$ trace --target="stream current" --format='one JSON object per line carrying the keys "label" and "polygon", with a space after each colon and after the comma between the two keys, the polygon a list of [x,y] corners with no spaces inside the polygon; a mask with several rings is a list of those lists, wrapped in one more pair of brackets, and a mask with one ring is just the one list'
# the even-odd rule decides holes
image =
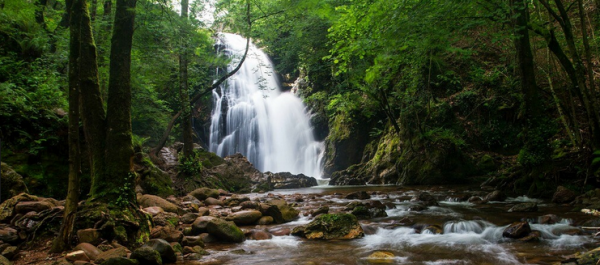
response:
{"label": "stream current", "polygon": [[[493,264],[550,264],[564,260],[567,255],[597,247],[600,242],[577,226],[593,217],[577,212],[571,212],[571,207],[553,204],[523,196],[509,199],[503,202],[494,202],[478,205],[456,200],[467,194],[478,193],[463,187],[392,187],[388,186],[338,187],[319,186],[314,188],[291,190],[280,190],[267,194],[247,194],[252,199],[281,196],[290,202],[297,201],[295,207],[301,211],[298,219],[287,224],[242,227],[243,230],[265,230],[275,235],[270,240],[248,240],[239,244],[207,244],[207,250],[212,254],[192,264],[312,264],[316,265],[335,264]],[[370,200],[360,200],[364,203],[373,200],[386,204],[388,217],[359,221],[366,234],[362,239],[325,241],[311,240],[289,235],[289,230],[296,226],[309,223],[312,219],[307,213],[323,205],[330,206],[330,213],[342,212],[345,206],[355,200],[343,199],[347,193],[364,190],[371,194]],[[522,242],[501,237],[503,231],[511,222],[526,220],[531,224],[531,229],[540,231],[542,235],[540,242]],[[427,191],[438,199],[439,206],[433,206],[423,211],[410,211],[412,196],[422,191]],[[537,202],[539,211],[527,213],[507,213],[509,207],[521,202]],[[426,230],[419,232],[413,228],[418,224],[437,225],[444,231],[439,235]],[[394,258],[385,260],[372,260],[367,257],[377,251],[393,252]],[[553,224],[539,224],[539,217],[554,213],[560,220]],[[416,225],[405,225],[406,220],[410,220]]]}

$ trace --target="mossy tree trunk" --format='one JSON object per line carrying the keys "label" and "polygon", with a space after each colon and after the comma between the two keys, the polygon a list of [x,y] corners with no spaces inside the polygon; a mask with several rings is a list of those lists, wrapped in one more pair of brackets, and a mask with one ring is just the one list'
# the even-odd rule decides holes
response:
{"label": "mossy tree trunk", "polygon": [[119,198],[129,201],[135,201],[133,189],[135,179],[130,175],[132,166],[133,151],[132,142],[131,113],[131,52],[134,27],[136,0],[118,0],[115,18],[113,34],[111,42],[109,86],[107,108],[106,172],[94,181],[93,192],[92,196],[97,197],[104,191],[117,191],[108,193],[102,198],[108,202],[113,202]]}
{"label": "mossy tree trunk", "polygon": [[85,1],[81,0],[76,0],[73,6],[72,0],[66,8],[71,20],[69,50],[69,72],[68,76],[69,80],[68,84],[69,122],[68,142],[69,148],[69,170],[68,191],[63,219],[58,237],[54,239],[50,252],[57,253],[66,250],[71,244],[71,236],[73,231],[74,225],[80,193],[79,188],[80,166],[79,125],[80,93],[80,81],[87,77],[80,75],[78,62],[81,42],[80,37],[81,21],[85,15]]}
{"label": "mossy tree trunk", "polygon": [[191,105],[189,101],[188,72],[188,55],[187,51],[188,47],[188,40],[189,36],[188,31],[188,11],[189,5],[188,0],[181,0],[181,17],[182,21],[181,32],[181,42],[179,60],[179,70],[180,92],[179,90],[182,113],[182,131],[184,147],[183,148],[183,154],[185,159],[188,159],[192,157],[193,147],[193,138],[191,114]]}
{"label": "mossy tree trunk", "polygon": [[513,24],[515,37],[514,42],[517,57],[518,69],[521,85],[521,91],[523,95],[523,102],[524,106],[523,111],[524,124],[523,133],[524,145],[519,157],[519,162],[531,171],[550,160],[551,149],[549,150],[548,142],[551,135],[552,130],[546,128],[548,123],[544,121],[543,115],[543,105],[539,95],[539,89],[536,83],[533,56],[529,37],[528,20],[528,11],[527,2],[523,0],[511,0],[510,4],[513,14]]}

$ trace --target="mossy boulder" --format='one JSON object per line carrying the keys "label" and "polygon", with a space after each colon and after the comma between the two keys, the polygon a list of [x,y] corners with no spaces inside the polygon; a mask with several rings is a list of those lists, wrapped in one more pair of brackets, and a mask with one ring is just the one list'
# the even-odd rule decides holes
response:
{"label": "mossy boulder", "polygon": [[231,221],[238,225],[250,225],[255,223],[262,217],[262,213],[260,211],[254,210],[243,210],[245,211],[241,211],[233,213],[226,218],[226,220]]}
{"label": "mossy boulder", "polygon": [[5,163],[0,163],[1,177],[1,193],[0,202],[2,202],[21,193],[27,193],[29,192],[26,186],[22,176],[20,175],[9,166]]}
{"label": "mossy boulder", "polygon": [[162,265],[163,263],[160,253],[152,248],[147,246],[144,246],[137,249],[132,253],[130,258],[138,261],[142,264],[147,265]]}
{"label": "mossy boulder", "polygon": [[163,171],[157,167],[151,164],[149,164],[142,172],[138,172],[139,176],[138,183],[146,194],[150,194],[155,195],[162,197],[166,197],[170,195],[174,195],[174,192],[172,188],[173,182],[169,174]]}
{"label": "mossy boulder", "polygon": [[351,214],[345,214],[324,214],[317,217],[308,224],[299,229],[295,228],[293,233],[297,235],[302,235],[308,239],[322,239],[326,240],[343,239],[351,239],[360,238],[364,236],[363,230],[355,216]]}
{"label": "mossy boulder", "polygon": [[151,207],[156,206],[161,208],[165,211],[168,212],[177,213],[178,211],[178,207],[174,204],[158,196],[148,194],[144,194],[138,198],[138,201],[139,205],[145,208],[147,207]]}
{"label": "mossy boulder", "polygon": [[285,223],[297,219],[300,212],[298,210],[287,204],[286,200],[271,200],[267,205],[263,205],[262,207],[266,206],[266,210],[261,210],[264,215],[272,216],[276,223]]}
{"label": "mossy boulder", "polygon": [[214,218],[209,221],[206,226],[208,233],[224,241],[228,242],[239,243],[244,241],[245,239],[244,233],[235,224],[235,223],[218,218]]}
{"label": "mossy boulder", "polygon": [[190,195],[201,201],[203,201],[207,199],[208,198],[219,198],[219,191],[216,189],[214,189],[203,187],[192,191],[188,194]]}

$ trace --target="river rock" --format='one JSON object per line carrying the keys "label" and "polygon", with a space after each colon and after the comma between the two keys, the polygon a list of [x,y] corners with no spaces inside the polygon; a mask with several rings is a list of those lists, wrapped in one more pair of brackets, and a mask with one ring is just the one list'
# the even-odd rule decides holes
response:
{"label": "river rock", "polygon": [[19,240],[19,238],[18,231],[12,228],[8,227],[5,227],[0,229],[0,241],[3,241],[9,243],[13,243]]}
{"label": "river rock", "polygon": [[101,264],[105,261],[112,258],[126,257],[127,255],[127,251],[125,247],[118,247],[113,249],[107,250],[99,254],[95,260],[95,263],[100,264]]}
{"label": "river rock", "polygon": [[484,199],[486,201],[502,201],[506,200],[507,196],[503,192],[499,190],[496,190],[486,195]]}
{"label": "river rock", "polygon": [[196,198],[201,201],[203,201],[210,197],[215,198],[219,198],[219,191],[215,189],[213,189],[202,187],[204,188],[199,188],[189,193],[189,195],[190,195]]}
{"label": "river rock", "polygon": [[90,261],[90,258],[86,255],[84,251],[80,250],[78,250],[66,254],[65,257],[67,260],[72,262],[77,261]]}
{"label": "river rock", "polygon": [[395,260],[395,256],[393,253],[385,251],[376,251],[367,257],[367,261],[370,263],[379,264],[393,264]]}
{"label": "river rock", "polygon": [[577,196],[577,194],[573,191],[563,186],[558,186],[556,191],[553,196],[552,201],[552,202],[559,203],[569,203],[573,201]]}
{"label": "river rock", "polygon": [[536,242],[540,241],[542,234],[540,231],[536,230],[532,230],[529,234],[524,237],[518,239],[519,241],[526,242]]}
{"label": "river rock", "polygon": [[173,263],[177,261],[177,258],[175,252],[171,246],[167,241],[160,239],[151,239],[142,246],[143,247],[149,247],[159,253],[163,263]]}
{"label": "river rock", "polygon": [[307,225],[294,228],[293,234],[297,234],[302,235],[308,239],[323,239],[327,240],[340,239],[352,239],[359,238],[364,236],[364,232],[357,219],[354,215],[340,213],[342,214],[324,214],[317,217]]}
{"label": "river rock", "polygon": [[0,183],[2,184],[0,188],[1,193],[0,202],[4,201],[19,194],[24,193],[28,193],[28,190],[26,186],[22,176],[17,173],[9,166],[5,163],[0,163]]}
{"label": "river rock", "polygon": [[371,196],[365,191],[357,191],[359,192],[354,192],[349,194],[344,197],[347,199],[353,199],[366,200],[371,198]]}
{"label": "river rock", "polygon": [[250,200],[248,197],[240,195],[235,194],[228,198],[224,201],[224,205],[231,207],[234,207],[239,205],[242,203]]}
{"label": "river rock", "polygon": [[101,239],[101,235],[100,231],[96,229],[91,228],[89,229],[81,229],[77,231],[77,235],[80,243],[88,243],[94,245],[96,245],[100,243]]}
{"label": "river rock", "polygon": [[255,210],[243,210],[245,211],[241,211],[233,213],[225,220],[232,221],[237,225],[248,225],[256,223],[262,216],[262,212]]}
{"label": "river rock", "polygon": [[98,256],[99,255],[103,252],[102,251],[93,245],[88,243],[80,243],[73,249],[75,250],[79,250],[83,251],[90,260],[96,260]]}
{"label": "river rock", "polygon": [[258,220],[257,225],[269,225],[273,223],[274,221],[273,217],[269,216],[263,216]]}
{"label": "river rock", "polygon": [[421,192],[412,197],[411,201],[415,202],[419,202],[423,204],[425,206],[438,206],[437,199],[427,192]]}
{"label": "river rock", "polygon": [[554,224],[560,221],[560,217],[557,216],[553,214],[549,214],[545,215],[538,217],[538,223],[541,224]]}
{"label": "river rock", "polygon": [[515,205],[508,210],[508,212],[535,212],[538,210],[537,203],[531,202],[527,203],[522,203]]}
{"label": "river rock", "polygon": [[180,221],[184,224],[192,224],[200,215],[197,213],[185,213],[180,219]]}
{"label": "river rock", "polygon": [[573,256],[568,260],[566,260],[560,263],[561,264],[572,265],[594,265],[598,264],[598,260],[600,260],[600,247],[599,247],[592,250],[586,252],[578,253]]}
{"label": "river rock", "polygon": [[317,216],[321,214],[325,214],[329,213],[330,208],[328,207],[330,206],[325,205],[320,207],[316,210],[311,213],[311,216]]}
{"label": "river rock", "polygon": [[181,244],[184,246],[191,246],[189,247],[199,246],[203,247],[205,246],[204,242],[200,236],[187,236],[182,239]]}
{"label": "river rock", "polygon": [[151,231],[150,236],[152,238],[162,239],[168,242],[177,242],[181,241],[183,237],[183,233],[175,228],[176,227],[168,226],[156,226],[158,227],[154,227]]}
{"label": "river rock", "polygon": [[223,201],[220,200],[215,198],[209,197],[204,202],[207,206],[216,205],[220,206],[224,206],[224,205]]}
{"label": "river rock", "polygon": [[163,213],[164,211],[161,207],[155,206],[152,207],[148,207],[143,209],[141,209],[145,212],[153,216],[154,216],[160,213]]}
{"label": "river rock", "polygon": [[158,196],[147,194],[145,194],[138,198],[138,202],[141,206],[145,208],[150,207],[157,206],[161,208],[165,211],[167,212],[178,213],[178,207],[174,204]]}
{"label": "river rock", "polygon": [[179,221],[179,217],[176,213],[168,212],[162,212],[152,217],[153,221],[156,226],[175,226],[177,225]]}
{"label": "river rock", "polygon": [[531,233],[531,229],[529,223],[527,222],[515,222],[510,225],[503,231],[502,236],[505,237],[515,239],[519,239],[525,237]]}
{"label": "river rock", "polygon": [[271,200],[267,206],[265,211],[263,213],[263,207],[261,204],[261,212],[265,215],[272,216],[275,222],[280,224],[294,220],[298,217],[299,211],[294,208],[286,203],[285,200]]}
{"label": "river rock", "polygon": [[272,235],[266,231],[260,230],[253,230],[251,233],[251,234],[250,238],[254,240],[267,240],[272,238]]}
{"label": "river rock", "polygon": [[207,222],[206,229],[208,233],[224,241],[229,242],[239,243],[244,241],[245,239],[244,233],[232,222],[217,218],[215,218]]}
{"label": "river rock", "polygon": [[148,246],[144,246],[137,249],[132,253],[130,258],[133,259],[138,260],[140,264],[149,265],[162,265],[163,263],[162,258],[159,252]]}
{"label": "river rock", "polygon": [[199,217],[193,222],[192,227],[192,234],[194,235],[198,235],[198,234],[207,232],[207,226],[209,222],[215,219],[216,219],[216,217],[210,216],[202,216],[200,217]]}
{"label": "river rock", "polygon": [[243,201],[245,202],[240,203],[241,209],[254,209],[258,210],[259,208],[259,204],[257,202],[251,201]]}

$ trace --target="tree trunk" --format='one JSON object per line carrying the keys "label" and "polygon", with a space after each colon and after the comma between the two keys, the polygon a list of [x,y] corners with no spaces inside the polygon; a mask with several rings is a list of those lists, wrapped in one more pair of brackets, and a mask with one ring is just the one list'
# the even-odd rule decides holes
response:
{"label": "tree trunk", "polygon": [[47,0],[38,0],[36,1],[35,18],[36,22],[47,32],[49,31],[45,22],[44,13],[47,4]]}
{"label": "tree trunk", "polygon": [[[117,0],[117,6],[113,34],[111,42],[109,91],[107,106],[107,112],[106,173],[94,181],[93,196],[98,197],[100,191],[106,191],[102,199],[106,202],[113,202],[119,198],[129,201],[135,201],[134,184],[135,180],[131,174],[133,153],[131,119],[131,69],[131,52],[134,28],[136,0]],[[120,191],[116,188],[125,188]]]}
{"label": "tree trunk", "polygon": [[106,134],[106,116],[99,87],[96,47],[94,42],[89,13],[86,12],[82,20],[80,31],[81,37],[80,56],[79,60],[81,80],[81,117],[83,121],[84,129],[84,133],[88,146],[90,157],[90,163],[92,183],[92,194],[97,194],[100,192],[97,188],[104,179],[105,160]]}
{"label": "tree trunk", "polygon": [[69,58],[69,97],[69,123],[68,127],[69,163],[69,171],[68,190],[63,219],[58,237],[53,240],[52,246],[50,252],[55,253],[59,253],[68,249],[71,245],[71,237],[74,226],[74,221],[76,216],[80,193],[79,188],[80,164],[79,127],[79,119],[80,93],[79,89],[80,78],[78,61],[80,48],[80,37],[79,33],[80,29],[82,15],[85,4],[83,0],[77,0],[75,7],[67,6],[67,12],[73,14],[69,17],[73,18],[70,29]]}
{"label": "tree trunk", "polygon": [[542,103],[539,97],[538,88],[536,83],[533,56],[529,37],[528,24],[528,10],[526,0],[511,0],[511,7],[513,14],[513,23],[515,35],[514,43],[517,55],[518,69],[523,97],[524,111],[524,123],[523,134],[524,145],[519,157],[519,162],[525,167],[533,171],[541,165],[547,162],[550,158],[551,151],[548,146],[548,140],[550,136],[547,130],[542,113],[543,109]]}
{"label": "tree trunk", "polygon": [[187,55],[189,33],[188,35],[188,0],[181,0],[181,16],[182,20],[181,37],[181,49],[179,57],[179,69],[180,74],[179,78],[180,84],[180,92],[179,90],[182,113],[182,131],[184,147],[183,148],[183,154],[186,159],[191,157],[193,153],[193,135],[192,131],[191,108],[189,101],[188,72],[188,53]]}

